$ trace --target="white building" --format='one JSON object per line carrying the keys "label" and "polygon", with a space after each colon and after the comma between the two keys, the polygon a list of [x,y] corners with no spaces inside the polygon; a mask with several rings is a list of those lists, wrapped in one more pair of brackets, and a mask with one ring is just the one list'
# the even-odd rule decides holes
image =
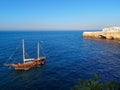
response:
{"label": "white building", "polygon": [[103,32],[120,32],[120,26],[115,26],[117,27],[113,27],[105,28],[104,27]]}

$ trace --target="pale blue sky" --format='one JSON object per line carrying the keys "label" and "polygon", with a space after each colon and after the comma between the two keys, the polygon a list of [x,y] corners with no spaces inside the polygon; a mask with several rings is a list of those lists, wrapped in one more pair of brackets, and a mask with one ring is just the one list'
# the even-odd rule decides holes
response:
{"label": "pale blue sky", "polygon": [[105,27],[114,26],[116,26],[120,25],[120,0],[0,0],[0,30],[95,30],[99,30]]}

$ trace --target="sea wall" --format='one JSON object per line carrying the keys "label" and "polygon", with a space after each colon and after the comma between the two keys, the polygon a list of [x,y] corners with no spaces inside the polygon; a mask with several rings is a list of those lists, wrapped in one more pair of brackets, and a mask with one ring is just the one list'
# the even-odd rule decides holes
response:
{"label": "sea wall", "polygon": [[83,37],[90,38],[103,39],[116,40],[120,40],[120,27],[113,27],[109,28],[105,28],[100,32],[83,32]]}

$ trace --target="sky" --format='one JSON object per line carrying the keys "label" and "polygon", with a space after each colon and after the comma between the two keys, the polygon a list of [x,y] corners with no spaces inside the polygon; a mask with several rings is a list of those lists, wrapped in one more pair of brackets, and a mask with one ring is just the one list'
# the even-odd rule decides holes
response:
{"label": "sky", "polygon": [[119,26],[120,24],[120,0],[0,0],[0,30],[100,30],[105,27]]}

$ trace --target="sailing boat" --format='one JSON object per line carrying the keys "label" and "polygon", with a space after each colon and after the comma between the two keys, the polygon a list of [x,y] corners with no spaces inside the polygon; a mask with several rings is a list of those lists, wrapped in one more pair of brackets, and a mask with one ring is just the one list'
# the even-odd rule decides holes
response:
{"label": "sailing boat", "polygon": [[38,46],[40,46],[38,41],[37,52],[38,56],[37,54],[38,58],[37,59],[33,58],[27,58],[29,59],[25,58],[25,53],[24,40],[22,40],[23,56],[23,63],[20,63],[14,64],[15,63],[11,64],[3,64],[6,66],[10,66],[14,68],[16,70],[27,70],[31,68],[36,67],[40,65],[43,65],[45,63],[46,57],[45,56],[41,57],[39,55],[40,47]]}

